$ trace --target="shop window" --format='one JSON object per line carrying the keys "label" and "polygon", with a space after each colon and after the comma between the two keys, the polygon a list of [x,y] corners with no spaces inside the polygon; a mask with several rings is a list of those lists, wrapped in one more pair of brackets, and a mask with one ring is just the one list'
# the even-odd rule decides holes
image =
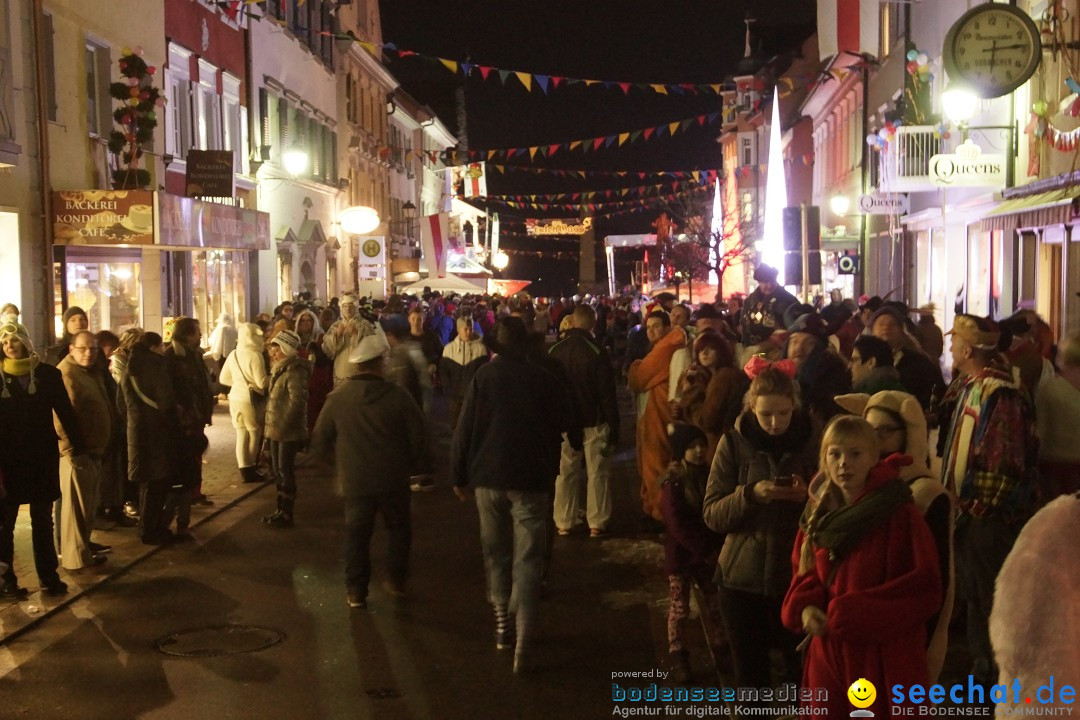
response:
{"label": "shop window", "polygon": [[108,258],[69,256],[66,264],[66,306],[77,305],[85,310],[88,316],[89,326],[92,330],[108,329],[118,334],[127,328],[141,326],[140,290],[141,286],[141,261],[125,258],[116,258],[116,262]]}
{"label": "shop window", "polygon": [[192,293],[194,301],[194,317],[199,320],[205,335],[209,336],[222,313],[227,313],[238,323],[246,321],[246,282],[248,262],[247,252],[231,252],[217,250],[194,253],[192,265]]}

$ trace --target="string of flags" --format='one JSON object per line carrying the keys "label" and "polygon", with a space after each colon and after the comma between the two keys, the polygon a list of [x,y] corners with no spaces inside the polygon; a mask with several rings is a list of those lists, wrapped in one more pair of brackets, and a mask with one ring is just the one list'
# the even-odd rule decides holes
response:
{"label": "string of flags", "polygon": [[538,154],[545,158],[553,157],[560,149],[569,152],[580,150],[583,154],[639,142],[645,142],[666,136],[673,137],[678,132],[687,130],[695,126],[703,127],[714,124],[722,114],[718,111],[654,126],[590,138],[555,143],[512,148],[477,150],[469,150],[468,155],[470,159],[491,160],[498,156],[509,158],[528,156],[531,161]]}
{"label": "string of flags", "polygon": [[699,179],[678,181],[642,186],[636,186],[616,189],[540,194],[490,194],[485,197],[494,200],[512,200],[520,202],[543,200],[554,201],[564,200],[574,202],[640,195],[645,196],[652,194],[663,194],[669,190],[675,190],[703,183],[709,183],[715,180],[715,175],[706,175]]}
{"label": "string of flags", "polygon": [[649,177],[668,177],[674,179],[699,179],[707,174],[714,178],[720,170],[714,169],[637,171],[639,170],[603,170],[581,169],[549,168],[533,166],[497,164],[491,163],[486,166],[503,174],[518,172],[522,172],[541,175],[548,174],[558,177],[576,177],[580,178],[595,177],[603,177],[636,178],[643,180]]}
{"label": "string of flags", "polygon": [[711,189],[708,185],[692,188],[664,196],[606,203],[544,203],[505,201],[497,202],[502,207],[498,212],[512,214],[516,211],[529,212],[553,211],[576,212],[585,210],[594,215],[611,217],[648,211],[659,205],[667,204],[679,198],[701,194]]}

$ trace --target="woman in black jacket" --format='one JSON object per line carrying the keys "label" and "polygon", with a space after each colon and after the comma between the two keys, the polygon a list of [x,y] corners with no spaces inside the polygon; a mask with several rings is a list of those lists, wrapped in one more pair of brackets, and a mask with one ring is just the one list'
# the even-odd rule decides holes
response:
{"label": "woman in black jacket", "polygon": [[58,562],[53,537],[53,503],[60,498],[58,437],[54,426],[54,412],[73,446],[72,463],[77,465],[85,450],[82,432],[75,416],[59,370],[42,362],[36,353],[22,325],[8,324],[0,328],[0,344],[3,350],[3,362],[0,374],[0,433],[5,450],[0,455],[0,471],[3,475],[7,496],[0,504],[0,566],[6,566],[0,591],[0,597],[26,598],[28,591],[19,587],[13,566],[13,533],[20,505],[29,503],[35,568],[45,593],[62,596],[68,589],[57,573]]}

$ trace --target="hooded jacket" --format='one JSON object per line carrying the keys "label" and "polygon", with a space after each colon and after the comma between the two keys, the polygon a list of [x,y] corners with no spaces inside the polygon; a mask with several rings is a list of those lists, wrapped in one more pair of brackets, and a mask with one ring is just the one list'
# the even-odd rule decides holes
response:
{"label": "hooded jacket", "polygon": [[283,442],[302,442],[308,438],[308,421],[307,417],[309,384],[312,371],[312,364],[295,354],[286,358],[274,367],[271,374],[265,420],[265,435],[268,439]]}
{"label": "hooded jacket", "polygon": [[391,382],[375,375],[366,373],[350,377],[330,393],[316,423],[311,442],[311,451],[316,457],[334,458],[339,491],[348,499],[392,492],[409,492],[409,478],[417,472],[425,452],[425,438],[422,413],[407,392]]}
{"label": "hooded jacket", "polygon": [[439,365],[439,373],[442,385],[449,390],[451,397],[459,400],[463,398],[467,387],[479,368],[489,360],[489,350],[480,337],[471,341],[464,340],[461,336],[457,336],[452,341],[445,345]]}
{"label": "hooded jacket", "polygon": [[887,411],[894,417],[898,417],[904,423],[906,443],[902,451],[912,459],[912,463],[899,469],[899,477],[911,490],[914,502],[930,529],[938,552],[943,600],[941,608],[928,625],[928,672],[930,684],[936,683],[943,666],[948,643],[948,627],[955,599],[954,510],[952,497],[934,476],[929,466],[928,433],[924,414],[916,398],[909,393],[897,391],[883,391],[870,396],[863,394],[853,394],[836,397],[837,403],[851,412],[866,417],[874,407]]}
{"label": "hooded jacket", "polygon": [[244,323],[239,326],[236,348],[228,356],[219,377],[219,382],[223,385],[230,387],[229,396],[230,405],[240,403],[244,408],[251,405],[251,392],[265,397],[269,380],[263,355],[264,345],[262,332],[258,325],[250,323]]}
{"label": "hooded jacket", "polygon": [[[941,607],[942,591],[935,543],[914,502],[899,505],[885,521],[868,530],[841,560],[834,562],[830,551],[821,547],[813,548],[813,564],[804,574],[798,572],[805,533],[800,528],[792,550],[793,579],[782,606],[781,620],[793,632],[803,632],[802,612],[813,605],[826,613],[826,635],[812,637],[807,651],[802,686],[828,689],[827,701],[804,703],[831,717],[844,717],[851,711],[846,692],[853,679],[866,678],[878,688],[927,684],[926,623]],[[885,485],[899,480],[895,461],[883,461],[870,470],[864,491],[851,503],[855,505]],[[890,693],[879,691],[871,710],[879,718],[892,716]],[[810,485],[810,504],[823,502],[830,484],[821,476]]]}
{"label": "hooded jacket", "polygon": [[806,482],[812,477],[816,464],[809,417],[797,410],[787,433],[775,438],[766,434],[751,411],[745,411],[736,422],[735,428],[723,436],[712,461],[703,507],[704,522],[715,532],[726,536],[718,563],[716,580],[727,588],[778,599],[786,592],[791,578],[790,553],[803,507],[800,503],[777,501],[763,504],[753,499],[753,488],[759,481],[786,475],[799,475]]}

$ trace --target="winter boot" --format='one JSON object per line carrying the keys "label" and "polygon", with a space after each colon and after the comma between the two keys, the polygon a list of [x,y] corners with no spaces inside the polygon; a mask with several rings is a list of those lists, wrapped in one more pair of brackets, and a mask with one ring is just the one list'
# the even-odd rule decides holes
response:
{"label": "winter boot", "polygon": [[252,466],[240,468],[240,475],[241,473],[243,483],[256,483],[263,482],[266,478],[259,474],[257,467]]}
{"label": "winter boot", "polygon": [[506,604],[494,604],[494,608],[496,623],[496,648],[500,650],[509,649],[514,649],[516,642],[516,638],[514,617],[508,611]]}
{"label": "winter boot", "polygon": [[285,528],[292,527],[293,523],[292,517],[293,505],[294,500],[284,495],[279,494],[277,500],[277,510],[272,514],[264,518],[264,522],[271,527]]}

